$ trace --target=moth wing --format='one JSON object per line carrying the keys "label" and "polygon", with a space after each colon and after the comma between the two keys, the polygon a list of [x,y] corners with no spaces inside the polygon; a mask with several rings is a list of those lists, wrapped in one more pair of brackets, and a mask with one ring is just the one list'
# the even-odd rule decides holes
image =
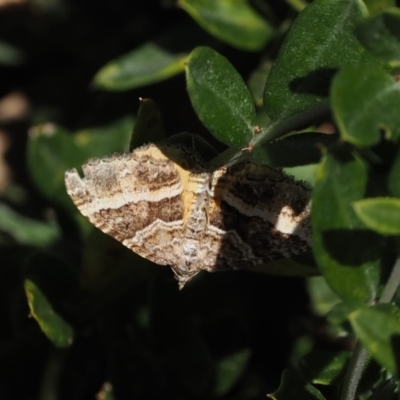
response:
{"label": "moth wing", "polygon": [[170,249],[173,239],[178,240],[181,235],[183,214],[182,190],[183,191],[182,171],[154,145],[148,145],[137,149],[131,153],[90,161],[82,167],[84,174],[82,179],[75,169],[66,172],[65,181],[67,192],[79,210],[94,225],[107,234],[113,237],[138,254],[158,264],[176,264],[176,257]]}
{"label": "moth wing", "polygon": [[310,191],[307,187],[281,172],[265,166],[259,166],[249,162],[243,162],[228,168],[222,168],[216,171],[213,176],[212,193],[213,193],[209,216],[209,231],[220,231],[221,243],[215,269],[231,269],[244,268],[274,260],[285,258],[302,253],[310,248],[312,240],[310,218]]}

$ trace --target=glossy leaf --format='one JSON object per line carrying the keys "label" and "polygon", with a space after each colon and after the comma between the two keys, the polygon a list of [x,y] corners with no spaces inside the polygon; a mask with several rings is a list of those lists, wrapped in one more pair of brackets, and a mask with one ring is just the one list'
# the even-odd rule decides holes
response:
{"label": "glossy leaf", "polygon": [[331,80],[338,68],[349,63],[375,64],[379,62],[364,49],[354,36],[354,27],[368,14],[365,6],[361,0],[316,0],[302,11],[292,25],[283,44],[273,67],[270,72],[264,92],[264,107],[272,121],[279,121],[328,100],[329,89]]}
{"label": "glossy leaf", "polygon": [[300,399],[305,400],[325,400],[325,398],[318,389],[317,389],[309,383],[307,383],[297,372],[288,369],[283,372],[280,385],[278,389],[274,393],[266,395],[270,398],[274,400],[296,400]]}
{"label": "glossy leaf", "polygon": [[398,313],[390,312],[386,309],[382,309],[377,307],[369,308],[364,307],[357,310],[350,314],[349,319],[356,334],[373,358],[374,358],[383,366],[393,373],[398,375],[399,369],[399,357],[398,357],[400,346],[400,321]]}
{"label": "glossy leaf", "polygon": [[397,140],[400,136],[400,115],[398,111],[400,107],[400,88],[393,77],[386,72],[376,67],[366,66],[347,66],[338,73],[333,81],[331,98],[334,116],[339,128],[342,139],[360,146],[370,146],[376,144],[380,141],[382,132],[388,140]]}
{"label": "glossy leaf", "polygon": [[400,61],[400,10],[396,8],[392,8],[387,10],[380,14],[372,17],[361,23],[356,29],[356,35],[358,39],[363,45],[366,48],[374,54],[388,61]]}
{"label": "glossy leaf", "polygon": [[382,237],[367,229],[363,223],[357,217],[352,207],[353,202],[362,199],[365,193],[367,184],[367,167],[363,161],[344,148],[340,148],[325,155],[318,171],[313,194],[313,208],[312,219],[314,244],[313,249],[318,264],[328,284],[342,299],[350,301],[368,301],[374,298],[379,280],[379,270],[383,241]]}
{"label": "glossy leaf", "polygon": [[381,198],[371,198],[358,201],[353,204],[354,209],[357,215],[364,224],[370,228],[384,235],[400,235],[400,199],[392,198]]}
{"label": "glossy leaf", "polygon": [[255,112],[254,101],[243,80],[227,59],[208,47],[198,47],[190,55],[186,68],[187,89],[193,106],[198,116],[202,122],[218,140],[230,146],[241,148],[247,146],[253,135],[253,129],[255,118]]}
{"label": "glossy leaf", "polygon": [[250,352],[248,349],[244,349],[228,356],[222,359],[217,361],[216,365],[216,369],[215,386],[214,393],[218,396],[222,396],[232,389],[232,388],[244,372],[247,366],[250,356]]}
{"label": "glossy leaf", "polygon": [[72,345],[74,333],[72,327],[56,313],[47,299],[36,284],[29,280],[25,280],[24,287],[32,317],[37,321],[42,331],[55,346],[63,348]]}
{"label": "glossy leaf", "polygon": [[187,56],[187,52],[179,52],[175,53],[167,48],[161,43],[153,42],[149,42],[118,58],[109,62],[97,72],[93,80],[95,86],[103,89],[112,90],[127,90],[158,82],[169,78],[184,71],[184,63]]}
{"label": "glossy leaf", "polygon": [[335,386],[339,385],[346,371],[346,367],[350,357],[350,353],[343,351],[339,352],[316,350],[302,357],[299,363],[300,371],[303,377],[314,384],[327,385],[331,385]]}
{"label": "glossy leaf", "polygon": [[217,1],[213,0],[179,0],[178,5],[183,9],[205,30],[219,39],[224,41],[235,47],[246,50],[255,51],[262,49],[271,37],[273,32],[272,28],[249,4],[247,0],[221,0]]}
{"label": "glossy leaf", "polygon": [[119,91],[131,89],[165,80],[177,74],[184,72],[186,59],[191,51],[198,45],[206,45],[215,46],[216,40],[210,36],[189,19],[189,23],[182,23],[172,24],[173,28],[168,30],[164,31],[160,37],[152,41],[147,42],[128,53],[117,58],[111,61],[98,71],[93,80],[94,85],[102,89]]}

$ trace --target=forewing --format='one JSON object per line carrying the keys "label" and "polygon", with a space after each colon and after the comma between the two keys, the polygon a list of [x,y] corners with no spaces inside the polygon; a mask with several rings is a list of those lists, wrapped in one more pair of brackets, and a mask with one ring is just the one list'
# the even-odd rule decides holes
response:
{"label": "forewing", "polygon": [[148,145],[140,148],[131,153],[90,161],[82,167],[84,174],[82,179],[75,169],[65,172],[65,182],[68,194],[82,214],[88,218],[93,225],[113,237],[138,254],[154,262],[161,264],[172,264],[176,262],[174,254],[167,250],[171,245],[171,237],[179,237],[182,231],[183,205],[182,200],[183,180],[182,171],[154,145]]}

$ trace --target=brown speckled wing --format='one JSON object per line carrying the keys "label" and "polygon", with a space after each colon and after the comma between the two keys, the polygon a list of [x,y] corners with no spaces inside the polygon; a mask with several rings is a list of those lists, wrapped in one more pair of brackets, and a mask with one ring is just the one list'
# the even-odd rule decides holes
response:
{"label": "brown speckled wing", "polygon": [[171,266],[181,287],[201,270],[215,271],[244,268],[300,253],[308,249],[311,243],[311,234],[309,218],[309,190],[282,173],[273,169],[246,162],[208,173],[197,156],[178,146],[156,146],[151,144],[137,149],[132,153],[90,161],[82,167],[85,176],[81,178],[76,170],[67,171],[65,177],[67,191],[77,207],[95,226],[113,237],[138,254],[158,264]]}
{"label": "brown speckled wing", "polygon": [[90,161],[82,167],[84,175],[82,179],[76,170],[67,171],[65,177],[66,188],[69,195],[82,214],[88,218],[93,225],[113,237],[138,254],[156,263],[164,265],[177,263],[177,257],[173,250],[173,243],[182,239],[183,209],[182,193],[184,186],[185,173],[181,173],[179,166],[169,160],[154,144],[137,149],[132,153]]}
{"label": "brown speckled wing", "polygon": [[214,172],[212,188],[213,193],[209,216],[209,222],[210,230],[226,232],[223,237],[219,253],[213,270],[234,269],[244,268],[274,260],[288,257],[304,252],[310,248],[312,239],[310,221],[310,193],[309,189],[281,172],[265,166],[259,166],[249,162],[243,162],[228,168],[222,168]]}

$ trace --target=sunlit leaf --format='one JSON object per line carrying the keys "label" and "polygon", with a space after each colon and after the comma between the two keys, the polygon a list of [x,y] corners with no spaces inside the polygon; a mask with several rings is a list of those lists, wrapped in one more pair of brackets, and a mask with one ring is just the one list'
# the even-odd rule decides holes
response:
{"label": "sunlit leaf", "polygon": [[398,140],[400,136],[400,115],[398,111],[400,107],[400,87],[393,77],[386,72],[376,67],[366,66],[347,66],[338,73],[333,81],[331,97],[334,116],[339,128],[340,134],[343,140],[362,146],[370,146],[378,143],[383,133],[386,139],[393,140]]}
{"label": "sunlit leaf", "polygon": [[0,230],[5,232],[21,244],[24,244],[38,246],[47,246],[60,238],[60,230],[55,221],[47,221],[49,222],[35,220],[19,214],[6,204],[0,203]]}
{"label": "sunlit leaf", "polygon": [[353,202],[362,199],[366,191],[368,172],[366,164],[359,158],[344,148],[340,149],[327,153],[320,165],[313,193],[313,211],[312,216],[314,244],[313,249],[318,264],[328,284],[342,299],[350,301],[367,301],[375,298],[380,272],[380,260],[383,248],[383,238],[368,229],[357,217],[352,207]]}
{"label": "sunlit leaf", "polygon": [[328,100],[330,83],[335,73],[339,67],[350,63],[367,65],[371,64],[375,65],[380,62],[363,48],[354,35],[355,26],[367,16],[367,9],[361,0],[315,0],[302,11],[292,25],[283,44],[280,49],[278,56],[269,74],[264,94],[264,107],[272,121],[279,121]]}
{"label": "sunlit leaf", "polygon": [[357,201],[353,205],[355,211],[357,215],[364,224],[370,228],[384,235],[400,235],[400,199],[394,198],[381,198],[371,198]]}
{"label": "sunlit leaf", "polygon": [[325,400],[325,398],[318,389],[306,381],[296,372],[288,369],[283,372],[280,385],[278,389],[274,393],[266,395],[270,398],[274,400],[300,400],[298,399],[307,400]]}
{"label": "sunlit leaf", "polygon": [[240,76],[226,58],[209,48],[205,47],[198,47],[190,55],[186,68],[187,89],[193,106],[198,116],[203,123],[217,139],[230,146],[238,148],[246,146],[250,141],[253,135],[253,127],[256,114],[253,99],[245,84]]}
{"label": "sunlit leaf", "polygon": [[350,357],[350,353],[342,351],[340,352],[316,350],[304,356],[300,361],[299,365],[302,376],[314,384],[327,385],[338,385],[343,378],[346,371],[346,367]]}
{"label": "sunlit leaf", "polygon": [[178,5],[186,11],[204,29],[216,37],[238,48],[253,51],[260,50],[267,42],[271,38],[273,30],[269,23],[260,16],[249,4],[247,0],[179,0]]}
{"label": "sunlit leaf", "polygon": [[29,280],[25,280],[24,287],[32,317],[37,321],[42,331],[56,347],[68,347],[72,344],[74,335],[72,327],[61,317],[55,312],[52,306],[36,284]]}
{"label": "sunlit leaf", "polygon": [[375,307],[366,308],[366,307],[357,310],[350,314],[349,318],[355,332],[362,342],[368,351],[377,361],[391,372],[397,374],[399,370],[399,357],[398,357],[400,346],[400,320],[399,313],[390,312],[386,309],[382,309]]}

